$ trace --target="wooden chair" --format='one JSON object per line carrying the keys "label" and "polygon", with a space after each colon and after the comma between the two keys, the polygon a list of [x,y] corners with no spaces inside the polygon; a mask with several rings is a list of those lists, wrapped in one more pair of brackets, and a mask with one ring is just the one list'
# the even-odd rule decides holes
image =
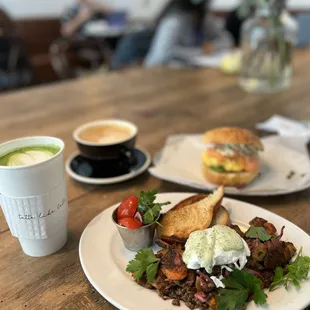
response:
{"label": "wooden chair", "polygon": [[0,66],[0,90],[9,90],[22,87],[27,86],[31,84],[33,80],[33,72],[27,58],[26,53],[23,46],[23,43],[17,33],[15,26],[13,22],[8,15],[4,11],[0,9],[0,40],[2,40],[2,48],[0,45],[0,54],[2,49],[2,69]]}
{"label": "wooden chair", "polygon": [[109,67],[112,52],[109,46],[104,39],[84,37],[73,37],[67,38],[61,37],[52,43],[49,50],[52,67],[60,79],[74,78],[80,75],[80,71],[85,69],[90,70],[99,68],[104,63]]}

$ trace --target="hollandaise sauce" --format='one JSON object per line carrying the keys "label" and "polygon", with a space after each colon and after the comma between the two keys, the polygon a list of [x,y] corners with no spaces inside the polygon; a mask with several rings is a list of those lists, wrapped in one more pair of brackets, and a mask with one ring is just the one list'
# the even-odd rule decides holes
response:
{"label": "hollandaise sauce", "polygon": [[[204,268],[208,273],[212,273],[212,270],[215,265],[235,264],[237,268],[243,268],[247,261],[246,257],[250,255],[250,251],[245,241],[232,229],[227,226],[220,225],[216,225],[204,231],[196,231],[192,233],[186,243],[183,255],[183,260],[189,269],[197,269]],[[237,263],[239,260],[239,266]]]}

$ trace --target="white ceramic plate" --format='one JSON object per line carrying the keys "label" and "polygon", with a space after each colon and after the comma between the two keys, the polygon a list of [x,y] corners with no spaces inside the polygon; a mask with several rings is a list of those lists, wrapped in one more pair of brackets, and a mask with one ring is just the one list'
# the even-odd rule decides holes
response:
{"label": "white ceramic plate", "polygon": [[[240,190],[236,188],[230,187],[225,187],[224,191],[226,195],[237,196],[260,197],[278,196],[296,193],[303,191],[310,188],[310,182],[302,185],[303,186],[289,188],[282,190],[275,190],[271,189],[267,190],[254,190],[244,189]],[[176,182],[172,176],[172,178],[160,176],[153,174],[149,168],[149,172],[154,176],[158,178],[168,182],[177,183],[184,186],[188,186],[195,189],[202,191],[212,192],[214,189],[210,187],[206,186],[201,186],[201,184],[197,184],[192,182],[191,184],[186,180],[179,180]],[[161,155],[160,152],[155,154],[153,161],[155,164],[159,159]]]}
{"label": "white ceramic plate", "polygon": [[[135,253],[126,250],[116,228],[111,219],[112,212],[120,204],[117,204],[104,211],[91,221],[84,231],[80,240],[79,253],[82,267],[86,275],[90,282],[100,294],[116,307],[123,310],[189,310],[183,303],[181,307],[176,307],[172,306],[171,301],[164,301],[155,292],[142,287],[136,284],[128,273],[125,271],[128,261],[134,258]],[[285,224],[285,230],[283,240],[288,240],[294,243],[298,250],[303,246],[303,253],[310,255],[310,237],[303,231],[295,225],[277,215],[251,204],[231,199],[224,198],[223,204],[230,213],[232,222],[245,228],[249,226],[247,223],[256,216],[262,217],[273,223],[278,230]],[[272,293],[268,292],[268,306],[263,309],[274,310],[301,310],[310,304],[309,291],[310,293],[310,280],[302,283],[302,287],[299,291],[292,287],[288,292],[283,288],[276,290]],[[171,206],[192,195],[188,193],[167,193],[158,195],[158,202],[171,201]],[[262,309],[251,303],[247,310]],[[169,206],[164,210],[165,211],[169,210]],[[154,250],[159,249],[155,245]]]}

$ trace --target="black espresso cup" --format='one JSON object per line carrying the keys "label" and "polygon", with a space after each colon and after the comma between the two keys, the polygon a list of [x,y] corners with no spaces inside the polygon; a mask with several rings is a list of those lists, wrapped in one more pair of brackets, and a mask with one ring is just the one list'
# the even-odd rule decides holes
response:
{"label": "black espresso cup", "polygon": [[109,119],[107,120],[100,120],[87,123],[82,125],[75,130],[73,134],[73,137],[77,144],[82,156],[92,160],[109,161],[114,162],[125,157],[130,157],[135,145],[138,129],[134,124],[128,121],[115,119]]}

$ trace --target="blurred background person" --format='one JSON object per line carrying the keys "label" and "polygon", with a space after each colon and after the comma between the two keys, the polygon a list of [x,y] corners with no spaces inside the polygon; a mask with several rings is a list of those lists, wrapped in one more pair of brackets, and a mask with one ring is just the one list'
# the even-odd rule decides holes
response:
{"label": "blurred background person", "polygon": [[77,0],[77,3],[72,6],[68,9],[65,12],[61,18],[61,34],[64,36],[70,36],[84,32],[83,29],[87,23],[95,19],[104,18],[107,14],[111,12],[111,9],[107,6],[100,3],[95,0]]}
{"label": "blurred background person", "polygon": [[243,23],[249,18],[255,14],[257,4],[257,0],[243,0],[238,7],[237,7],[232,11],[228,14],[225,20],[225,29],[230,33],[234,40],[234,45],[236,46],[240,46],[241,36],[241,31]]}
{"label": "blurred background person", "polygon": [[101,65],[107,61],[111,54],[111,45],[115,46],[116,43],[108,41],[103,39],[90,37],[85,33],[85,29],[89,23],[98,20],[104,20],[108,14],[112,12],[111,8],[95,0],[77,0],[77,2],[67,9],[61,17],[60,20],[61,27],[60,31],[62,36],[52,43],[50,47],[50,55],[52,66],[60,79],[70,78],[82,75],[90,69],[98,69]]}
{"label": "blurred background person", "polygon": [[130,34],[124,37],[120,42],[112,58],[112,69],[117,70],[142,62],[145,67],[150,67],[168,64],[173,59],[175,51],[179,48],[183,47],[194,47],[199,48],[206,53],[214,52],[221,49],[225,49],[232,46],[232,40],[229,34],[219,27],[211,15],[209,15],[209,0],[171,0],[167,5],[157,19],[154,27]]}

